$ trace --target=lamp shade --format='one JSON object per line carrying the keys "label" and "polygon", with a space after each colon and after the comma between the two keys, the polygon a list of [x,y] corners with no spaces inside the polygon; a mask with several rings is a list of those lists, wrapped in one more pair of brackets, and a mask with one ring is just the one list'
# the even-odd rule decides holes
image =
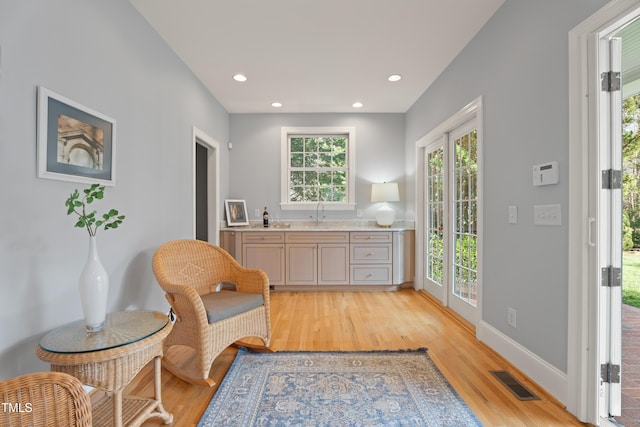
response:
{"label": "lamp shade", "polygon": [[397,183],[373,183],[371,193],[371,202],[390,202],[399,201],[399,192]]}

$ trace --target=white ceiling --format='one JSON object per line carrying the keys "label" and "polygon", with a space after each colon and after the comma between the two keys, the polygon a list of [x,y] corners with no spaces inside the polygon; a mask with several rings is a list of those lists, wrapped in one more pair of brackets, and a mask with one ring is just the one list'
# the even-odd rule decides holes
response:
{"label": "white ceiling", "polygon": [[[215,0],[129,0],[133,4],[226,109],[229,113],[297,112],[406,112],[502,4],[503,0]],[[231,79],[235,73],[244,73],[249,79],[239,84]],[[402,80],[393,83],[386,78],[393,73],[402,74]],[[365,105],[356,111],[351,105],[358,100]],[[284,106],[276,110],[270,105],[276,100]]]}

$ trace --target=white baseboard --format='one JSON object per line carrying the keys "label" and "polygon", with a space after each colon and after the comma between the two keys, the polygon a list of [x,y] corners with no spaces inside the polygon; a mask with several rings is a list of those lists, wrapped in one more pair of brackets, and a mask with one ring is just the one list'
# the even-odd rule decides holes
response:
{"label": "white baseboard", "polygon": [[504,334],[485,322],[482,321],[478,329],[477,337],[482,341],[507,360],[517,368],[562,403],[566,405],[568,388],[567,375]]}

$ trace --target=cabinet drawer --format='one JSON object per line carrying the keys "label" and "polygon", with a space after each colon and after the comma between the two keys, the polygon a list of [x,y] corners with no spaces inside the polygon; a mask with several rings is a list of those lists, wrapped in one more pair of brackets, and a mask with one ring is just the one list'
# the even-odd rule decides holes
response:
{"label": "cabinet drawer", "polygon": [[242,239],[243,243],[284,243],[284,232],[242,232],[243,236]]}
{"label": "cabinet drawer", "polygon": [[352,285],[365,284],[392,284],[392,267],[389,263],[388,265],[351,265],[350,276],[350,282]]}
{"label": "cabinet drawer", "polygon": [[286,232],[286,242],[289,243],[349,243],[349,232],[343,232],[317,231],[319,232]]}
{"label": "cabinet drawer", "polygon": [[351,243],[392,243],[392,232],[350,232],[350,239]]}
{"label": "cabinet drawer", "polygon": [[392,263],[392,244],[363,245],[351,244],[350,259],[351,263],[359,264],[368,263]]}

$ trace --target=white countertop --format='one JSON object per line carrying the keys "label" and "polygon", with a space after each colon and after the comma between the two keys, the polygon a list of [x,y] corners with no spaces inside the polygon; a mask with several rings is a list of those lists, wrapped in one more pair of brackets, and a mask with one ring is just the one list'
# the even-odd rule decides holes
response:
{"label": "white countertop", "polygon": [[278,222],[272,223],[267,227],[264,227],[261,221],[245,226],[227,227],[226,225],[221,227],[221,231],[240,231],[244,232],[285,231],[352,231],[397,231],[414,230],[414,225],[413,221],[397,221],[390,227],[385,228],[377,225],[375,221],[339,221],[327,220],[318,222],[314,221],[291,220],[291,221],[282,220]]}

